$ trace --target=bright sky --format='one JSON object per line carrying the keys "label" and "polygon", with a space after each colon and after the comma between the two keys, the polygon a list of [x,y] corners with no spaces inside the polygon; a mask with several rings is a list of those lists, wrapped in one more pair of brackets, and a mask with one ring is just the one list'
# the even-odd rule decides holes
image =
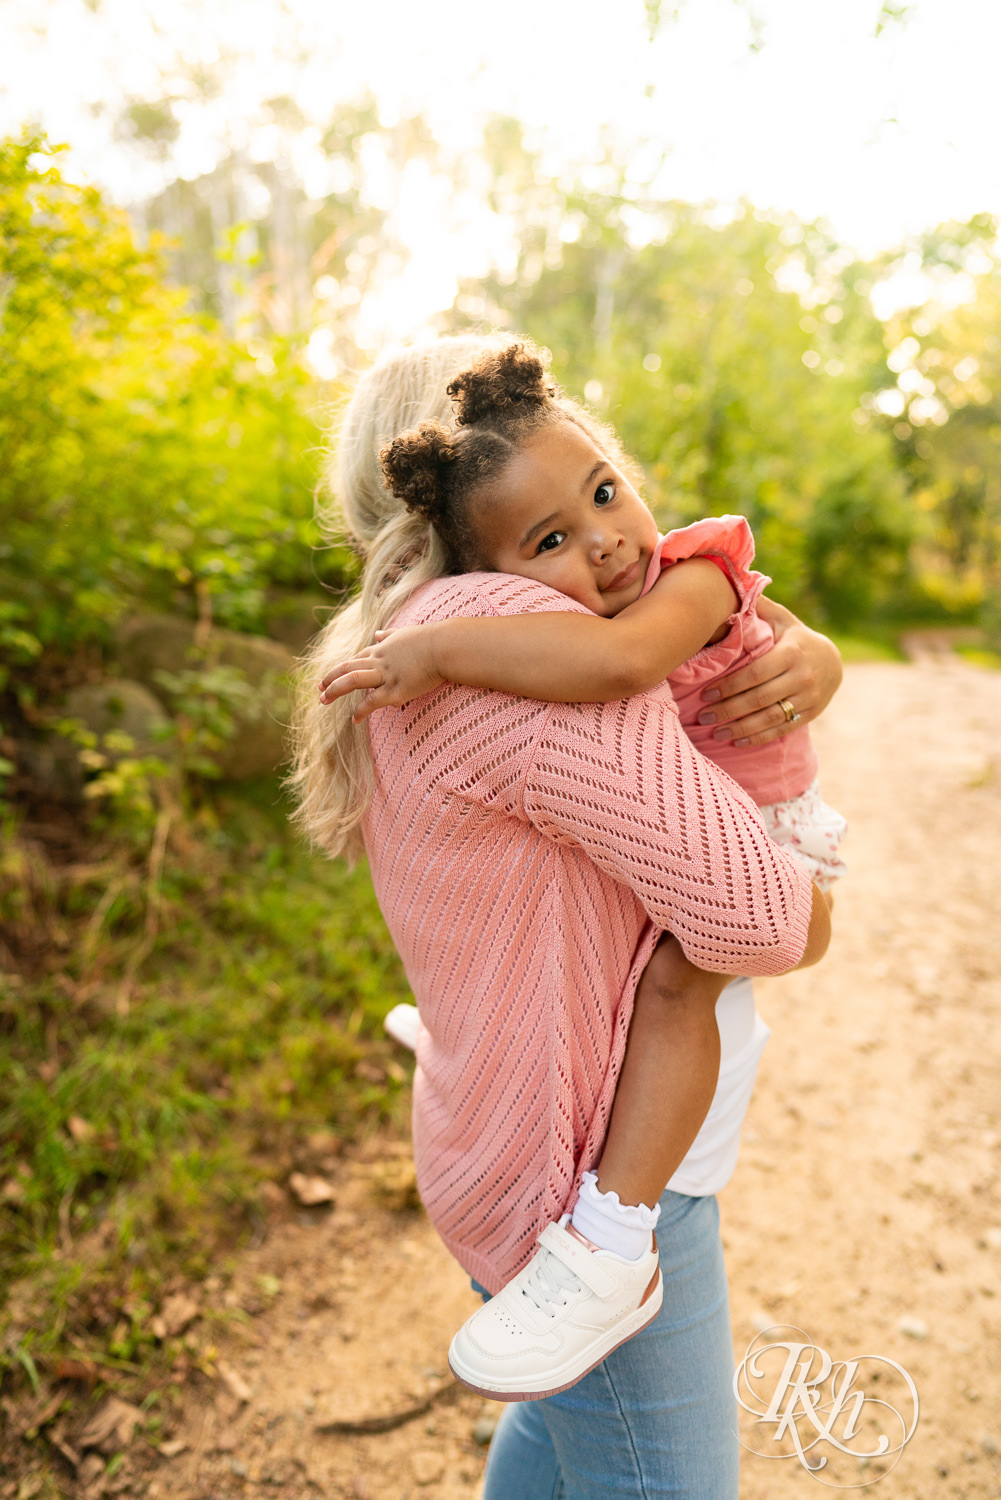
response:
{"label": "bright sky", "polygon": [[[381,0],[368,6],[341,0],[4,0],[0,10],[0,129],[11,130],[31,116],[75,149],[76,170],[102,183],[125,202],[157,187],[159,171],[113,138],[113,118],[129,97],[159,98],[169,91],[180,67],[202,64],[222,69],[222,93],[186,116],[176,161],[184,176],[208,170],[223,145],[250,137],[262,99],[291,94],[309,119],[324,120],[334,104],[373,91],[387,124],[401,111],[424,110],[443,143],[474,148],[483,118],[498,110],[520,116],[554,168],[585,162],[608,130],[643,162],[654,152],[668,152],[661,187],[666,196],[731,202],[744,194],[760,205],[827,217],[842,238],[865,254],[897,243],[907,232],[985,211],[1001,215],[1001,167],[996,72],[1001,50],[1001,7],[996,0],[915,0],[905,21],[874,35],[881,0],[687,0],[653,45],[648,42],[642,0],[505,0],[504,6],[457,6],[453,0]],[[472,233],[446,246],[434,231],[441,214],[412,207],[407,221],[425,267],[423,301],[440,305],[457,272],[474,271],[485,250]],[[752,50],[752,13],[759,21],[760,49]]]}

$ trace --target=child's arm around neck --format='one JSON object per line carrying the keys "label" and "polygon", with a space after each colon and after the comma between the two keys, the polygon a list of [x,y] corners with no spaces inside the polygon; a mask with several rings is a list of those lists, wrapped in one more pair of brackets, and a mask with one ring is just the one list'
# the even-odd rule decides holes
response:
{"label": "child's arm around neck", "polygon": [[359,688],[368,690],[354,717],[358,722],[376,708],[402,704],[449,681],[551,702],[609,702],[653,689],[717,634],[735,607],[735,590],[716,563],[696,557],[666,569],[648,593],[609,619],[579,612],[526,614],[521,616],[460,618],[387,632],[377,644],[337,668],[322,681],[321,694],[325,702]]}

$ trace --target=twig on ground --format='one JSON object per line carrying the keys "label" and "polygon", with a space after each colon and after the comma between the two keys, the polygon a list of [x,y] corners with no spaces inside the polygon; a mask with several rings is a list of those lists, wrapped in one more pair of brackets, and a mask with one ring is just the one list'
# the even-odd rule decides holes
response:
{"label": "twig on ground", "polygon": [[334,1434],[371,1434],[387,1432],[419,1418],[425,1414],[435,1405],[456,1395],[462,1388],[458,1381],[453,1380],[421,1402],[385,1415],[353,1420],[327,1420],[314,1423],[314,1430],[319,1433]]}

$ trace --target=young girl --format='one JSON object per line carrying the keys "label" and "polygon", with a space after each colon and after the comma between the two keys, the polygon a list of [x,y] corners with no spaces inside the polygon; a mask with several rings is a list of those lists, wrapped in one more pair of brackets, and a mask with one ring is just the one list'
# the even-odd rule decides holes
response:
{"label": "young girl", "polygon": [[[659,539],[655,522],[628,478],[630,467],[615,438],[549,383],[538,353],[522,343],[489,354],[448,386],[456,407],[457,431],[429,422],[396,438],[382,454],[388,488],[437,531],[455,572],[495,571],[538,580],[576,601],[587,612],[457,619],[393,631],[322,679],[323,701],[364,688],[355,721],[384,706],[399,705],[450,682],[558,702],[607,702],[654,690],[668,678],[689,737],[763,804],[769,832],[800,855],[813,878],[825,888],[843,871],[836,851],[845,825],[821,800],[815,783],[816,757],[804,728],[758,748],[718,742],[704,718],[704,689],[773,646],[773,634],[754,609],[766,579],[749,571],[754,549],[747,523],[733,516],[707,520]],[[637,1006],[606,1145],[596,1173],[587,1173],[568,1227],[585,1251],[631,1264],[649,1257],[658,1200],[699,1130],[716,1090],[720,1054],[715,1003],[723,982],[678,958],[668,1003]],[[496,1399],[546,1395],[579,1379],[620,1340],[644,1326],[660,1304],[654,1296],[617,1310],[618,1330],[599,1316],[599,1337],[581,1342],[578,1367],[569,1381],[565,1341],[547,1343],[517,1278],[495,1301],[476,1312],[455,1338],[449,1358],[459,1379]],[[525,1358],[523,1369],[506,1333],[514,1317]],[[751,1079],[767,1029],[750,1048]],[[782,706],[790,722],[799,716],[788,701]],[[547,1357],[559,1379],[546,1380]]]}

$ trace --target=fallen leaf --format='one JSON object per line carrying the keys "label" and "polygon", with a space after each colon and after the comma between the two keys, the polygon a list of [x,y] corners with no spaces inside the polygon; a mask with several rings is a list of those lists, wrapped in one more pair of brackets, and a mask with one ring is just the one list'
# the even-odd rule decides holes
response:
{"label": "fallen leaf", "polygon": [[65,1358],[59,1360],[54,1370],[54,1379],[60,1380],[84,1382],[91,1386],[96,1385],[101,1378],[101,1373],[94,1361]]}
{"label": "fallen leaf", "polygon": [[138,1408],[111,1395],[91,1418],[78,1439],[81,1449],[96,1449],[107,1456],[128,1446],[134,1435],[136,1428],[143,1424],[143,1417]]}
{"label": "fallen leaf", "polygon": [[83,1144],[94,1135],[94,1128],[86,1119],[77,1115],[71,1115],[67,1121],[67,1128],[73,1140],[78,1144]]}
{"label": "fallen leaf", "polygon": [[157,1319],[164,1327],[167,1336],[176,1336],[184,1332],[192,1322],[200,1316],[200,1306],[190,1295],[182,1291],[166,1297],[163,1302]]}
{"label": "fallen leaf", "polygon": [[252,1392],[250,1387],[238,1372],[224,1361],[219,1359],[217,1366],[219,1376],[230,1393],[241,1402],[249,1402]]}
{"label": "fallen leaf", "polygon": [[290,1175],[289,1185],[299,1202],[305,1206],[315,1206],[333,1202],[334,1194],[332,1187],[324,1178],[295,1172]]}
{"label": "fallen leaf", "polygon": [[171,1459],[176,1457],[188,1449],[188,1443],[182,1438],[166,1440],[159,1445],[157,1450],[164,1458]]}
{"label": "fallen leaf", "polygon": [[83,1459],[79,1469],[78,1478],[85,1488],[90,1486],[94,1481],[104,1476],[105,1470],[104,1461],[96,1454],[90,1453]]}

